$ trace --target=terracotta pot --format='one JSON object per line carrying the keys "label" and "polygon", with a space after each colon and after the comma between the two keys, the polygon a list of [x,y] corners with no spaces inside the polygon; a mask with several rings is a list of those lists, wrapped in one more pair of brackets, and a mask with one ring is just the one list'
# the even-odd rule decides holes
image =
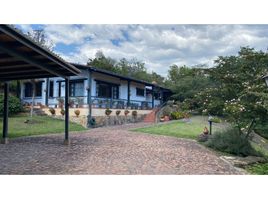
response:
{"label": "terracotta pot", "polygon": [[165,121],[169,121],[169,119],[170,121],[169,116],[165,116],[164,119]]}

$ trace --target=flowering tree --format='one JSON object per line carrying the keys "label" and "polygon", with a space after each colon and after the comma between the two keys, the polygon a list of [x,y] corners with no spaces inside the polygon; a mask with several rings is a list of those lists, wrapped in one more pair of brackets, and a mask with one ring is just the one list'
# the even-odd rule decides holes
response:
{"label": "flowering tree", "polygon": [[250,48],[241,48],[238,56],[220,57],[216,62],[217,66],[212,72],[212,77],[219,81],[221,93],[224,100],[224,105],[223,112],[228,118],[232,122],[237,126],[241,134],[245,134],[248,137],[257,123],[267,120],[268,114],[267,100],[268,96],[268,91],[264,82],[262,79],[263,75],[267,73],[268,54],[261,51],[258,52]]}

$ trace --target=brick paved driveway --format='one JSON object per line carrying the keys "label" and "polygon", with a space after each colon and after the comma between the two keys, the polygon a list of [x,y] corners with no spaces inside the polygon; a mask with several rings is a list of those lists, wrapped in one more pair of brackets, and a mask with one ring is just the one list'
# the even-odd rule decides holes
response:
{"label": "brick paved driveway", "polygon": [[129,128],[144,126],[144,124],[136,124],[134,125],[128,125],[94,129],[83,133],[79,133],[71,134],[71,146],[66,146],[62,145],[63,139],[63,134],[19,138],[10,140],[10,144],[6,145],[0,144],[0,174],[239,174],[241,173],[225,162],[220,159],[212,152],[194,141],[164,136],[137,133],[128,131]]}

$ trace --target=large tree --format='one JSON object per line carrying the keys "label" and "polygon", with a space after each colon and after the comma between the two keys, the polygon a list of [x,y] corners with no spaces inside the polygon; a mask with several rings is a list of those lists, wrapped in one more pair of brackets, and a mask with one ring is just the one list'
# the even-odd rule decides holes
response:
{"label": "large tree", "polygon": [[199,93],[196,98],[199,102],[203,110],[211,114],[216,114],[212,112],[220,112],[226,115],[229,120],[234,123],[239,130],[241,134],[245,134],[248,137],[256,125],[267,119],[268,115],[268,110],[267,103],[268,93],[267,88],[262,78],[266,74],[268,73],[267,67],[268,59],[268,54],[261,51],[257,51],[252,48],[244,47],[238,52],[238,55],[232,56],[220,56],[215,62],[215,67],[211,71],[211,78],[217,82],[218,86],[204,92]]}
{"label": "large tree", "polygon": [[149,73],[145,67],[145,63],[134,58],[129,60],[125,58],[123,58],[118,61],[109,57],[105,56],[102,51],[98,51],[95,55],[95,58],[92,58],[88,60],[87,65],[117,73],[123,75],[132,77],[138,79],[150,82],[155,82],[160,85],[164,86],[164,77],[154,72]]}
{"label": "large tree", "polygon": [[[53,43],[53,42],[46,37],[45,32],[43,29],[37,29],[39,30],[34,30],[27,33],[28,37],[29,37],[41,46],[48,49],[48,50],[53,51],[54,44]],[[32,85],[32,100],[30,114],[31,119],[33,115],[33,109],[35,100],[36,88],[36,84],[38,80],[39,79],[31,79],[27,81],[30,81]]]}
{"label": "large tree", "polygon": [[167,85],[169,85],[174,93],[173,98],[178,101],[182,102],[186,99],[188,99],[193,98],[195,94],[209,87],[211,87],[215,84],[208,75],[208,71],[206,68],[202,68],[198,67],[198,68],[183,66],[180,67],[176,65],[172,65],[169,70],[168,72]]}

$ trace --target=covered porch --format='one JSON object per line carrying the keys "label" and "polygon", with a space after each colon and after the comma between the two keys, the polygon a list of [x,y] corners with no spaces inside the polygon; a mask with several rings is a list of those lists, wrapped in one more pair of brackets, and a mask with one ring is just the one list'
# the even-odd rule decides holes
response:
{"label": "covered porch", "polygon": [[8,114],[9,86],[9,82],[13,80],[22,80],[28,79],[28,80],[44,78],[55,77],[60,77],[64,79],[66,84],[65,91],[65,102],[64,106],[65,110],[65,131],[64,144],[69,144],[69,77],[80,73],[80,70],[70,64],[66,62],[50,51],[42,47],[32,40],[23,34],[12,27],[7,25],[0,25],[0,81],[4,83],[4,101],[3,122],[3,126],[2,143],[8,143]]}

